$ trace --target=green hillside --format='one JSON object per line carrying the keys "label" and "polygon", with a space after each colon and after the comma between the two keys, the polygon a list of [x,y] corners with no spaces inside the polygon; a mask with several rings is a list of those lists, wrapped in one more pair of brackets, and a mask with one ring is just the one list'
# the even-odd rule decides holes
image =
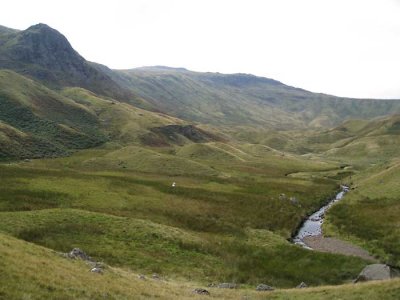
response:
{"label": "green hillside", "polygon": [[243,125],[255,127],[260,126],[281,129],[287,129],[314,127],[329,127],[351,118],[370,118],[400,111],[400,101],[383,100],[355,99],[342,98],[321,94],[312,93],[304,90],[288,86],[280,82],[270,79],[247,74],[229,74],[192,72],[185,69],[178,69],[163,67],[147,67],[138,69],[115,71],[120,74],[114,76],[120,83],[129,88],[152,104],[158,109],[183,119],[218,125]]}
{"label": "green hillside", "polygon": [[96,116],[83,106],[33,81],[11,71],[1,70],[0,75],[0,115],[1,125],[0,130],[2,134],[1,145],[1,158],[34,158],[48,156],[58,156],[67,154],[73,149],[81,149],[96,146],[106,141],[107,137],[97,129],[99,122]]}

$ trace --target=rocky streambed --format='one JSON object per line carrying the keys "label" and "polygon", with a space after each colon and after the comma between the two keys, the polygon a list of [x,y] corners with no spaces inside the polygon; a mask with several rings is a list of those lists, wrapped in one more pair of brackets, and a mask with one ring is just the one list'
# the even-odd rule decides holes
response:
{"label": "rocky streambed", "polygon": [[337,253],[346,255],[357,256],[370,261],[376,262],[376,259],[373,257],[365,250],[348,242],[333,238],[323,237],[322,226],[326,214],[330,207],[335,203],[342,200],[345,194],[350,189],[346,186],[341,186],[341,191],[327,204],[322,207],[316,212],[309,216],[301,225],[296,235],[293,237],[292,242],[310,250],[315,250],[324,252]]}
{"label": "rocky streambed", "polygon": [[347,186],[341,186],[341,191],[327,204],[322,207],[317,211],[308,217],[302,224],[294,238],[292,239],[293,243],[300,245],[307,248],[311,248],[305,243],[305,238],[309,237],[313,237],[322,236],[322,223],[323,225],[325,215],[329,208],[335,203],[341,200],[345,194],[349,189]]}

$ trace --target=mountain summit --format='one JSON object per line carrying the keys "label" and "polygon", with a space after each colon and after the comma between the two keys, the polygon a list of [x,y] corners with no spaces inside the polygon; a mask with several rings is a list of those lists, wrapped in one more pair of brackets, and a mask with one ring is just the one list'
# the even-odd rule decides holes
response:
{"label": "mountain summit", "polygon": [[121,87],[102,70],[106,67],[102,65],[102,69],[98,65],[87,61],[73,49],[71,45],[65,37],[61,33],[45,24],[38,24],[32,26],[25,30],[21,31],[3,31],[9,34],[0,35],[0,68],[10,69],[33,78],[54,87],[77,86],[82,87],[103,95],[123,99],[128,99],[134,97],[132,93]]}
{"label": "mountain summit", "polygon": [[85,60],[72,47],[66,38],[61,33],[45,24],[38,24],[28,28],[27,30],[23,31],[14,38],[9,45],[7,53],[10,59],[26,64],[34,64],[50,70],[54,72],[68,72],[77,75],[85,72]]}

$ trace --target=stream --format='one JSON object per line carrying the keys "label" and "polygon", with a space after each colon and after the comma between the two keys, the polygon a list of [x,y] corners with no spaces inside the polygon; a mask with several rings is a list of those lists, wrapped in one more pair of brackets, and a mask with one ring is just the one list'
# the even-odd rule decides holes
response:
{"label": "stream", "polygon": [[304,243],[303,239],[308,236],[315,236],[322,235],[322,223],[323,225],[325,215],[328,209],[335,203],[341,200],[345,193],[350,189],[346,186],[341,185],[341,191],[327,204],[322,207],[317,211],[311,215],[302,223],[300,228],[297,233],[292,240],[293,243],[301,246],[308,249],[312,249]]}

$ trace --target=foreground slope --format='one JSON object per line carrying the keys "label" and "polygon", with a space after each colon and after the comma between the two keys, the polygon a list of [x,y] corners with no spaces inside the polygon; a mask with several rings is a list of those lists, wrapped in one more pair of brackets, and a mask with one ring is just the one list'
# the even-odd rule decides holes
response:
{"label": "foreground slope", "polygon": [[2,272],[0,274],[0,299],[42,299],[46,298],[63,299],[148,299],[156,298],[169,299],[198,299],[202,298],[229,299],[249,298],[254,299],[369,299],[397,299],[400,288],[400,281],[397,280],[331,287],[311,288],[299,290],[277,290],[273,292],[264,293],[256,292],[250,289],[230,290],[207,288],[212,296],[198,296],[192,293],[192,290],[202,286],[192,282],[168,280],[162,281],[149,279],[141,281],[135,273],[110,266],[106,268],[103,275],[89,272],[90,268],[87,264],[81,261],[66,259],[59,254],[45,248],[21,241],[0,233],[0,251]]}

